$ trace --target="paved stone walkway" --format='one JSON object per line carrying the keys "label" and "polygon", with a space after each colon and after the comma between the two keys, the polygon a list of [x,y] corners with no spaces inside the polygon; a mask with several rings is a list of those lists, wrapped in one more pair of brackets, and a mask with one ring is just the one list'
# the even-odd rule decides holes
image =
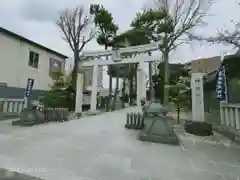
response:
{"label": "paved stone walkway", "polygon": [[124,129],[126,109],[121,111],[107,113],[97,116],[87,117],[77,120],[73,120],[68,122],[47,124],[31,127],[13,127],[6,121],[0,123],[0,168],[5,168],[32,175],[48,180],[239,180],[240,176],[240,147],[231,143],[220,135],[214,135],[213,137],[205,138],[196,137],[191,135],[185,134],[181,126],[176,127],[176,131],[182,142],[181,146],[173,146],[143,142],[136,139],[138,132]]}

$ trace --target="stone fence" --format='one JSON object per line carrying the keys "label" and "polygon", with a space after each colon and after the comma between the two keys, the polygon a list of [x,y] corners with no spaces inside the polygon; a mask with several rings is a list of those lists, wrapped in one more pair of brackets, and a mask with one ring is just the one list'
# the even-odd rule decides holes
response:
{"label": "stone fence", "polygon": [[24,99],[10,99],[0,98],[0,117],[1,117],[18,116],[19,116],[19,115],[22,111],[24,108]]}
{"label": "stone fence", "polygon": [[44,123],[51,122],[59,122],[68,121],[68,109],[66,108],[44,108],[40,111],[35,109],[24,109],[20,114],[20,120],[14,121],[12,121],[12,125],[26,126],[30,126]]}
{"label": "stone fence", "polygon": [[234,103],[229,103],[221,102],[220,105],[220,116],[221,124],[220,126],[215,128],[215,130],[225,135],[234,140],[236,137],[239,138],[240,138],[240,104]]}
{"label": "stone fence", "polygon": [[220,113],[221,121],[221,125],[224,125],[232,128],[236,130],[240,131],[240,104],[228,103],[221,103],[220,106]]}

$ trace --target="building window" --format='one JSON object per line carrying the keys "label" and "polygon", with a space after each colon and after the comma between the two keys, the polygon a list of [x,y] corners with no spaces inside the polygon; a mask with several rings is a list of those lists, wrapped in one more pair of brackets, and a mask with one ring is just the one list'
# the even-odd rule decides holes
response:
{"label": "building window", "polygon": [[39,60],[39,54],[33,51],[30,51],[29,54],[29,66],[33,67],[34,68],[38,68]]}
{"label": "building window", "polygon": [[62,62],[58,60],[51,57],[49,59],[49,76],[54,79],[57,77],[55,76],[59,76],[63,74],[62,66]]}

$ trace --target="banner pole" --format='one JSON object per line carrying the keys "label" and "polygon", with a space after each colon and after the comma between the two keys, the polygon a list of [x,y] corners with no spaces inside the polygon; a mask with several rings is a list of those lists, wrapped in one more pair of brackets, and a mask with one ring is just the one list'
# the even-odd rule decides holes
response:
{"label": "banner pole", "polygon": [[223,67],[224,76],[224,80],[225,92],[225,103],[228,103],[228,93],[227,80],[226,74],[225,67]]}
{"label": "banner pole", "polygon": [[25,110],[28,106],[28,97],[24,96],[24,108]]}

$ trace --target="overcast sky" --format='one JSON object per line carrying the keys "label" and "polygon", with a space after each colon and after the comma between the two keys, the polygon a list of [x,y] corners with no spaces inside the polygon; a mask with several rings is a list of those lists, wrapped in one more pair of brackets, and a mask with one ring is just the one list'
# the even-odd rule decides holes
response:
{"label": "overcast sky", "polygon": [[[101,4],[112,13],[115,21],[119,26],[121,31],[128,29],[129,25],[136,13],[140,11],[146,1],[151,1],[149,0],[73,0],[0,0],[0,25],[5,28],[11,30],[48,47],[72,57],[71,51],[66,43],[61,38],[61,34],[58,28],[55,24],[56,19],[58,16],[58,12],[65,7],[73,7],[77,5],[86,5],[93,3]],[[220,30],[224,27],[230,27],[230,20],[237,20],[240,16],[239,6],[237,6],[236,0],[218,0],[212,7],[209,12],[211,16],[205,19],[208,23],[207,27],[203,27],[199,30],[206,35],[213,35],[218,30]],[[232,48],[221,45],[210,46],[207,44],[194,43],[190,45],[184,45],[171,54],[171,61],[174,62],[187,61],[198,58],[219,55],[221,51],[227,51],[232,50]],[[103,49],[99,47],[94,40],[86,46],[85,50]]]}

